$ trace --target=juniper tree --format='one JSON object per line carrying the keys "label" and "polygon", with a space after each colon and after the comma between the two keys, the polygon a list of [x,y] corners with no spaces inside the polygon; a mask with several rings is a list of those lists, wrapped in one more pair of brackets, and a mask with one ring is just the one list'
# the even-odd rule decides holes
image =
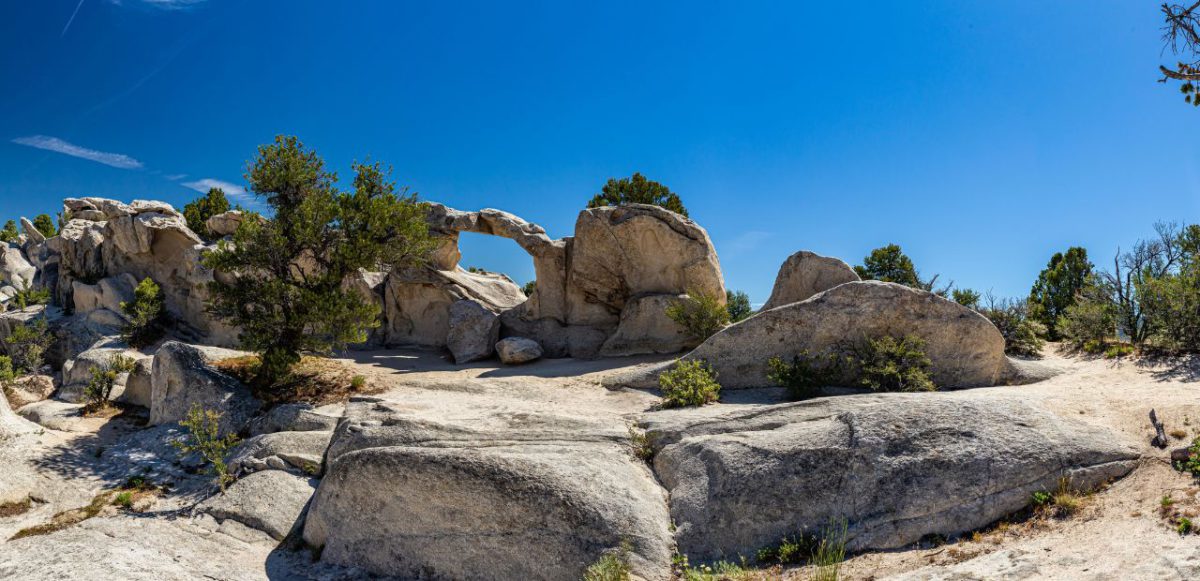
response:
{"label": "juniper tree", "polygon": [[670,191],[668,187],[658,182],[648,179],[640,173],[635,172],[630,178],[609,179],[602,189],[601,193],[594,196],[588,203],[589,208],[630,204],[645,204],[656,205],[687,217],[688,213],[678,196]]}
{"label": "juniper tree", "polygon": [[262,353],[262,359],[256,380],[267,387],[284,378],[303,352],[326,352],[366,340],[366,330],[378,326],[379,308],[343,286],[343,280],[362,269],[376,270],[415,265],[424,262],[435,246],[426,221],[427,206],[402,189],[399,193],[380,164],[354,164],[353,191],[338,191],[336,174],[327,170],[322,159],[294,137],[278,136],[272,144],[261,146],[245,177],[253,191],[270,206],[274,214],[262,220],[243,220],[230,243],[223,242],[203,259],[208,267],[237,275],[210,283],[209,311],[241,329],[239,339],[244,348]]}

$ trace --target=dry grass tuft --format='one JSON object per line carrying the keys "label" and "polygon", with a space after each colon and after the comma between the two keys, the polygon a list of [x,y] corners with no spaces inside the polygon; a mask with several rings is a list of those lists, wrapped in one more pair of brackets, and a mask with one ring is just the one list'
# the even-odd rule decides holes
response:
{"label": "dry grass tuft", "polygon": [[216,368],[236,378],[251,387],[259,398],[270,403],[286,403],[299,402],[320,405],[344,402],[351,396],[379,393],[385,388],[373,385],[366,377],[356,374],[342,363],[328,358],[312,356],[303,356],[300,362],[296,364],[287,378],[272,386],[263,386],[254,381],[261,361],[257,355],[251,355],[221,360],[214,363]]}

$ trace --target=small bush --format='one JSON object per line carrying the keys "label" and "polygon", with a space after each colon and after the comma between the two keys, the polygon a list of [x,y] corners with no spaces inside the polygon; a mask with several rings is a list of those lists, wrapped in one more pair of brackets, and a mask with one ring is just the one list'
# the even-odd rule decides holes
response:
{"label": "small bush", "polygon": [[[1068,344],[1092,353],[1103,352],[1103,346],[1108,338],[1114,335],[1116,321],[1112,306],[1103,301],[1080,297],[1077,302],[1066,307],[1063,315],[1057,319],[1056,330]],[[1094,350],[1087,350],[1090,346]]]}
{"label": "small bush", "polygon": [[686,555],[677,555],[673,560],[673,568],[678,578],[682,581],[749,581],[775,577],[764,574],[749,567],[744,557],[739,564],[724,559],[710,565],[703,565],[692,567],[689,563]]}
{"label": "small bush", "polygon": [[176,440],[171,443],[183,454],[197,453],[208,467],[209,472],[214,475],[222,493],[234,479],[229,473],[225,458],[227,453],[238,441],[236,434],[220,435],[220,412],[202,409],[199,404],[194,404],[180,425],[188,430],[188,434],[184,440]]}
{"label": "small bush", "polygon": [[805,350],[794,357],[790,364],[777,357],[771,358],[768,362],[768,378],[774,383],[787,389],[789,397],[794,400],[802,400],[820,396],[823,387],[835,384],[841,368],[842,358],[834,353],[814,356]]}
{"label": "small bush", "polygon": [[1044,338],[1049,333],[1045,325],[1029,316],[1028,304],[1024,301],[993,299],[990,294],[987,298],[989,305],[979,311],[995,325],[1005,340],[1005,352],[1010,355],[1038,357],[1045,343]]}
{"label": "small bush", "polygon": [[690,290],[687,298],[675,302],[666,308],[666,315],[673,321],[680,325],[692,337],[700,341],[704,341],[728,325],[730,320],[730,313],[721,302],[720,297],[697,290]]}
{"label": "small bush", "polygon": [[5,387],[11,384],[16,377],[16,375],[11,357],[5,356],[0,356],[0,387]]}
{"label": "small bush", "polygon": [[38,289],[32,288],[25,284],[22,288],[18,289],[16,293],[10,300],[10,304],[14,310],[22,310],[30,306],[48,304],[50,301],[51,295],[49,289],[42,288]]}
{"label": "small bush", "polygon": [[628,429],[631,450],[634,456],[643,461],[649,462],[654,457],[654,450],[646,434],[631,424]]}
{"label": "small bush", "polygon": [[145,278],[137,286],[134,293],[134,300],[130,302],[121,302],[120,307],[130,321],[123,331],[123,336],[130,345],[136,348],[148,346],[162,337],[164,331],[162,323],[165,313],[163,294],[161,288],[151,278]]}
{"label": "small bush", "polygon": [[91,378],[84,390],[85,413],[93,413],[107,407],[116,381],[120,374],[133,371],[135,364],[134,359],[121,355],[113,355],[102,365],[91,370]]}
{"label": "small bush", "polygon": [[7,350],[16,370],[21,373],[37,373],[44,361],[44,354],[51,344],[53,340],[49,333],[48,326],[44,318],[38,317],[27,323],[14,326],[5,341],[8,346]]}
{"label": "small bush", "polygon": [[119,492],[114,498],[113,504],[127,509],[132,508],[133,502],[133,493],[129,491]]}
{"label": "small bush", "polygon": [[1179,521],[1176,528],[1177,532],[1181,535],[1185,535],[1189,534],[1193,531],[1194,527],[1193,523],[1189,518],[1185,517],[1180,517]]}
{"label": "small bush", "polygon": [[1178,469],[1189,473],[1195,477],[1200,477],[1200,437],[1197,437],[1188,448],[1188,458],[1177,466]]}
{"label": "small bush", "polygon": [[706,362],[699,360],[680,361],[659,376],[659,384],[663,394],[662,408],[700,406],[717,401],[719,397],[720,386],[717,382],[713,370]]}
{"label": "small bush", "polygon": [[627,562],[630,547],[628,543],[623,543],[617,552],[607,553],[587,568],[584,574],[584,581],[627,581],[631,578],[629,566]]}
{"label": "small bush", "polygon": [[860,384],[875,391],[898,392],[934,391],[938,389],[929,376],[931,362],[925,353],[925,341],[913,335],[906,335],[901,338],[886,336],[876,339],[867,338],[864,342],[853,348],[853,359],[859,366]]}
{"label": "small bush", "polygon": [[1071,487],[1069,478],[1063,476],[1059,480],[1057,490],[1053,492],[1039,491],[1033,493],[1031,499],[1035,512],[1059,518],[1064,518],[1075,514],[1082,505],[1082,495],[1076,490]]}
{"label": "small bush", "polygon": [[366,385],[366,377],[362,375],[354,375],[351,380],[351,387],[352,391],[357,392],[362,391]]}
{"label": "small bush", "polygon": [[1128,344],[1119,343],[1109,346],[1104,352],[1104,358],[1111,359],[1132,355],[1136,349],[1133,346]]}

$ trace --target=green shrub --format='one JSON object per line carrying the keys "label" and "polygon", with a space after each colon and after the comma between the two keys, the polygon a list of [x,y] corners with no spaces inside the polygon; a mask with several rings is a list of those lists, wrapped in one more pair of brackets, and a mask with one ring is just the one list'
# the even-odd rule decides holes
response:
{"label": "green shrub", "polygon": [[886,336],[876,339],[868,338],[853,349],[853,360],[859,366],[860,384],[875,391],[896,392],[933,391],[937,389],[929,376],[931,362],[925,353],[925,341],[913,335],[906,335],[900,338]]}
{"label": "green shrub", "polygon": [[531,297],[536,289],[536,280],[531,280],[526,283],[522,286],[522,290],[523,294],[527,297]]}
{"label": "green shrub", "polygon": [[14,325],[9,335],[5,340],[8,346],[7,350],[17,371],[23,373],[37,373],[44,361],[44,355],[54,339],[50,336],[46,320],[42,317],[37,317],[28,323]]}
{"label": "green shrub", "polygon": [[137,286],[134,293],[134,300],[130,302],[121,302],[120,307],[127,317],[129,322],[123,330],[122,335],[130,346],[137,348],[148,346],[161,338],[164,332],[163,321],[165,314],[165,308],[163,294],[161,288],[151,278],[145,278]]}
{"label": "green shrub", "polygon": [[1005,300],[997,300],[988,296],[989,305],[978,311],[986,317],[996,326],[1005,340],[1005,352],[1010,355],[1038,357],[1045,343],[1044,338],[1048,332],[1043,324],[1029,317],[1027,303],[1023,301]]}
{"label": "green shrub", "polygon": [[631,450],[634,456],[643,461],[649,462],[654,457],[654,449],[646,433],[638,429],[633,425],[629,425],[628,430]]}
{"label": "green shrub", "polygon": [[1048,505],[1052,502],[1053,496],[1051,493],[1044,491],[1035,491],[1031,497],[1031,502],[1035,507],[1039,507]]}
{"label": "green shrub", "polygon": [[133,503],[133,493],[130,491],[123,491],[116,494],[113,501],[113,504],[128,509],[132,507]]}
{"label": "green shrub", "polygon": [[726,291],[726,307],[729,317],[729,322],[736,323],[750,317],[753,313],[747,293],[740,291]]}
{"label": "green shrub", "polygon": [[1131,355],[1135,352],[1135,348],[1131,345],[1122,343],[1118,343],[1110,346],[1104,351],[1104,357],[1108,359],[1118,358]]}
{"label": "green shrub", "polygon": [[709,565],[705,564],[694,567],[690,565],[686,555],[676,555],[673,559],[673,568],[680,581],[757,581],[764,578],[759,572],[749,567],[744,557],[739,564],[724,559]]}
{"label": "green shrub", "polygon": [[730,320],[729,312],[721,302],[720,297],[697,290],[691,290],[686,298],[676,301],[667,307],[665,312],[668,318],[680,325],[690,336],[699,341],[704,341],[727,326]]}
{"label": "green shrub", "polygon": [[10,305],[17,310],[21,310],[30,306],[47,304],[50,302],[51,296],[49,289],[43,288],[34,288],[27,285],[19,289],[10,301]]}
{"label": "green shrub", "polygon": [[586,207],[591,208],[632,204],[644,204],[657,205],[687,218],[688,214],[679,197],[673,193],[663,184],[646,178],[641,174],[636,172],[629,178],[609,179],[602,189],[601,193],[594,196]]}
{"label": "green shrub", "polygon": [[1089,343],[1102,345],[1114,335],[1116,320],[1112,305],[1102,300],[1085,297],[1080,297],[1077,301],[1065,307],[1062,316],[1057,319],[1056,328],[1060,337],[1069,344],[1079,348],[1083,347]]}
{"label": "green shrub", "polygon": [[662,373],[658,378],[663,397],[662,407],[666,408],[700,406],[717,401],[719,397],[720,386],[717,382],[713,370],[706,362],[699,360],[685,361],[678,361],[672,368]]}
{"label": "green shrub", "polygon": [[951,293],[952,300],[961,305],[972,309],[979,310],[982,295],[973,289],[953,289]]}
{"label": "green shrub", "polygon": [[1177,469],[1190,473],[1192,476],[1200,478],[1200,437],[1197,437],[1188,448],[1188,455],[1187,459],[1177,465]]}
{"label": "green shrub", "polygon": [[107,407],[116,381],[120,374],[133,371],[135,364],[134,359],[117,354],[112,356],[102,365],[91,369],[91,378],[84,390],[85,412],[95,412]]}
{"label": "green shrub", "polygon": [[629,566],[627,562],[631,548],[628,542],[624,542],[618,551],[606,553],[587,568],[584,574],[584,581],[627,581],[631,578]]}
{"label": "green shrub", "polygon": [[354,375],[351,380],[351,386],[352,390],[356,392],[362,390],[366,385],[367,381],[365,376],[361,375]]}
{"label": "green shrub", "polygon": [[789,397],[794,400],[802,400],[820,396],[823,387],[834,385],[840,376],[843,358],[832,352],[817,356],[812,355],[805,350],[793,357],[792,362],[788,363],[777,357],[772,357],[768,362],[768,378],[774,383],[787,389]]}
{"label": "green shrub", "polygon": [[11,357],[0,355],[0,387],[4,387],[10,385],[15,380],[16,376]]}
{"label": "green shrub", "polygon": [[185,439],[172,441],[172,445],[183,454],[197,453],[208,467],[208,471],[214,475],[222,493],[234,479],[229,473],[225,458],[228,452],[238,441],[236,434],[220,435],[220,412],[202,409],[199,404],[193,404],[186,417],[180,424],[189,432]]}

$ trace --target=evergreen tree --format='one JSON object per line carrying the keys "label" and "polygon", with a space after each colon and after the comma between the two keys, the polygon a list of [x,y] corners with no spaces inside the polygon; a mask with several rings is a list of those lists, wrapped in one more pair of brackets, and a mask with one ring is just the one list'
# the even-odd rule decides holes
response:
{"label": "evergreen tree", "polygon": [[184,208],[183,213],[189,229],[208,241],[214,237],[207,227],[207,220],[211,217],[226,212],[231,209],[225,194],[220,188],[211,188],[206,195],[190,202]]}
{"label": "evergreen tree", "polygon": [[630,204],[644,204],[657,205],[687,218],[688,214],[679,197],[662,184],[648,179],[640,173],[635,172],[630,178],[609,179],[602,189],[601,193],[594,196],[588,203],[588,208],[607,206],[616,206]]}
{"label": "evergreen tree", "polygon": [[402,190],[399,195],[379,164],[353,164],[356,175],[350,193],[337,190],[337,175],[326,170],[323,160],[295,137],[278,136],[273,144],[261,146],[246,176],[252,190],[275,210],[270,218],[243,222],[230,244],[222,243],[204,259],[208,267],[237,275],[211,282],[210,312],[242,329],[239,339],[244,348],[262,353],[257,380],[264,387],[275,386],[305,352],[326,352],[366,340],[368,329],[378,326],[379,308],[342,286],[345,279],[360,269],[378,270],[423,263],[435,247],[427,229],[427,206]]}
{"label": "evergreen tree", "polygon": [[1031,290],[1029,301],[1031,318],[1045,325],[1052,341],[1062,338],[1057,328],[1059,318],[1067,314],[1067,308],[1075,304],[1078,295],[1091,280],[1094,266],[1088,259],[1087,250],[1081,247],[1070,247],[1066,253],[1055,253],[1045,268],[1041,272]]}
{"label": "evergreen tree", "polygon": [[33,222],[34,227],[42,234],[48,238],[57,235],[58,230],[51,216],[44,213],[36,216]]}

